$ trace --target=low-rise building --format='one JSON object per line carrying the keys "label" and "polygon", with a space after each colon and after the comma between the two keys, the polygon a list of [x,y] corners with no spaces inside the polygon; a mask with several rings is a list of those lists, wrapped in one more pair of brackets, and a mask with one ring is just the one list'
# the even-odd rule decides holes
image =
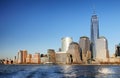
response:
{"label": "low-rise building", "polygon": [[70,59],[71,61],[70,57],[70,54],[65,52],[56,52],[56,63],[59,64],[70,64],[71,63]]}
{"label": "low-rise building", "polygon": [[49,61],[48,57],[41,57],[41,64],[46,64],[48,61],[49,63]]}

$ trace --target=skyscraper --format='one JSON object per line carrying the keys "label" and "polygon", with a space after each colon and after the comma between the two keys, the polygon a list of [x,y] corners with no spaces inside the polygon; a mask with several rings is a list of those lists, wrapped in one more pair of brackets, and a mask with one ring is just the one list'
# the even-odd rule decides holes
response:
{"label": "skyscraper", "polygon": [[23,51],[21,49],[18,53],[18,63],[21,64],[23,63]]}
{"label": "skyscraper", "polygon": [[18,53],[18,63],[26,63],[27,51],[28,50],[20,50]]}
{"label": "skyscraper", "polygon": [[71,37],[64,37],[60,40],[62,41],[62,46],[61,51],[66,52],[67,52],[68,49],[71,42],[73,41]]}
{"label": "skyscraper", "polygon": [[88,37],[84,36],[82,36],[81,38],[80,36],[79,45],[82,51],[82,54],[86,55],[88,53],[86,52],[90,50],[90,41]]}
{"label": "skyscraper", "polygon": [[[82,37],[81,36],[79,41],[79,45],[82,53],[82,60],[83,62],[86,62],[88,59],[90,59],[90,58],[87,58],[89,56],[87,55],[88,53],[90,54],[91,52],[90,52],[90,41],[88,37],[85,36],[82,36]],[[90,52],[90,53],[89,52]]]}
{"label": "skyscraper", "polygon": [[92,56],[94,60],[96,56],[96,41],[99,37],[99,25],[98,18],[96,14],[93,14],[91,18],[91,44]]}
{"label": "skyscraper", "polygon": [[27,54],[27,50],[23,50],[23,63],[26,63]]}
{"label": "skyscraper", "polygon": [[100,60],[106,60],[104,59],[109,58],[108,44],[107,39],[105,37],[100,37],[100,38],[96,40],[96,58]]}
{"label": "skyscraper", "polygon": [[81,57],[80,52],[80,48],[78,43],[74,42],[72,42],[71,44],[70,42],[69,48],[67,52],[68,53],[70,53],[71,63],[81,63],[81,60],[80,57],[81,59],[80,55]]}
{"label": "skyscraper", "polygon": [[117,44],[115,47],[115,55],[116,57],[120,56],[120,42],[118,46]]}

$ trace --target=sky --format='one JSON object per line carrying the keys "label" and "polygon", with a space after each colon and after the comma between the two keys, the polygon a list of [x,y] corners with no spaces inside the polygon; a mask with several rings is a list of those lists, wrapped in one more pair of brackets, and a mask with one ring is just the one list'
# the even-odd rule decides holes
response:
{"label": "sky", "polygon": [[115,45],[120,43],[120,0],[0,0],[0,58],[12,58],[18,54],[16,53],[20,50],[27,50],[28,52],[29,53],[34,54],[35,52],[39,52],[43,54],[47,53],[47,49],[53,49],[57,52],[60,47],[61,49],[61,38],[64,37],[72,37],[74,42],[78,42],[80,37],[83,36],[88,36],[90,39],[90,26],[91,22],[90,22],[92,14],[93,14],[93,8],[95,9],[97,16],[98,14],[99,24],[99,30],[100,36],[104,36],[107,38],[108,42],[108,46],[110,54],[111,56],[115,51]]}

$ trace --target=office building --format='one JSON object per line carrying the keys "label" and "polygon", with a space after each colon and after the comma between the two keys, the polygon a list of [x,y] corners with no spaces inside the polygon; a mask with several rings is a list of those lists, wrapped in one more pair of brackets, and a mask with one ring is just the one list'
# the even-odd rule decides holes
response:
{"label": "office building", "polygon": [[23,51],[22,55],[23,53],[23,62],[25,65],[26,61],[27,55],[27,50],[23,50],[22,53]]}
{"label": "office building", "polygon": [[74,42],[70,43],[70,44],[69,48],[67,52],[68,53],[70,54],[71,62],[72,63],[81,63],[80,50],[79,44],[75,42]]}
{"label": "office building", "polygon": [[70,53],[62,52],[56,52],[56,63],[59,64],[71,64],[71,62]]}
{"label": "office building", "polygon": [[20,50],[18,53],[18,63],[22,63],[25,64],[26,63],[27,51],[28,50]]}
{"label": "office building", "polygon": [[61,51],[63,52],[67,52],[68,48],[69,48],[69,44],[73,41],[71,37],[65,37],[61,39],[62,45]]}
{"label": "office building", "polygon": [[101,60],[99,61],[104,61],[104,59],[109,58],[108,46],[107,39],[104,37],[100,37],[100,38],[96,40],[96,59]]}
{"label": "office building", "polygon": [[53,49],[48,49],[48,53],[47,51],[49,62],[54,63],[56,63],[55,52]]}
{"label": "office building", "polygon": [[40,62],[40,53],[35,53],[32,58],[32,63],[35,64],[40,64],[41,60]]}
{"label": "office building", "polygon": [[14,56],[13,61],[14,65],[15,64],[17,63],[17,59],[16,56]]}
{"label": "office building", "polygon": [[32,54],[27,54],[26,61],[27,64],[33,63],[31,62],[32,58]]}
{"label": "office building", "polygon": [[23,62],[23,51],[21,49],[18,53],[18,64],[22,64]]}
{"label": "office building", "polygon": [[96,57],[96,41],[99,37],[99,27],[98,18],[96,14],[93,14],[91,18],[91,48],[92,52],[91,50],[92,54],[92,58],[95,59]]}
{"label": "office building", "polygon": [[[85,36],[80,37],[80,40],[79,40],[79,47],[80,47],[82,53],[81,53],[82,54],[82,61],[84,61],[84,62],[87,61],[88,58],[87,58],[87,52],[90,52],[90,41],[89,38]],[[89,53],[89,54],[91,54]],[[90,55],[89,56],[90,56]]]}
{"label": "office building", "polygon": [[116,57],[120,57],[120,44],[118,45],[116,45],[115,48],[115,55]]}
{"label": "office building", "polygon": [[45,64],[49,62],[49,61],[48,57],[44,57],[46,56],[42,57],[41,58],[41,64]]}

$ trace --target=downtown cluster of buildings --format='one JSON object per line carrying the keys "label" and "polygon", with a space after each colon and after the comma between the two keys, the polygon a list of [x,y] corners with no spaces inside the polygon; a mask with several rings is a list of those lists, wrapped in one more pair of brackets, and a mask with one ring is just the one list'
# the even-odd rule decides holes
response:
{"label": "downtown cluster of buildings", "polygon": [[120,57],[119,59],[120,53],[120,44],[118,45],[116,45],[116,50],[115,54],[111,57],[109,55],[108,44],[107,39],[103,36],[100,37],[99,34],[99,23],[98,18],[96,14],[93,14],[91,18],[91,36],[90,40],[89,37],[84,36],[80,37],[79,42],[74,42],[72,38],[70,37],[63,37],[61,40],[61,48],[56,53],[54,49],[48,49],[47,54],[43,55],[45,54],[35,53],[34,55],[30,54],[28,54],[27,50],[20,50],[18,53],[17,57],[14,58],[14,63],[21,64],[44,64],[48,63],[63,64],[113,64],[120,63]]}

